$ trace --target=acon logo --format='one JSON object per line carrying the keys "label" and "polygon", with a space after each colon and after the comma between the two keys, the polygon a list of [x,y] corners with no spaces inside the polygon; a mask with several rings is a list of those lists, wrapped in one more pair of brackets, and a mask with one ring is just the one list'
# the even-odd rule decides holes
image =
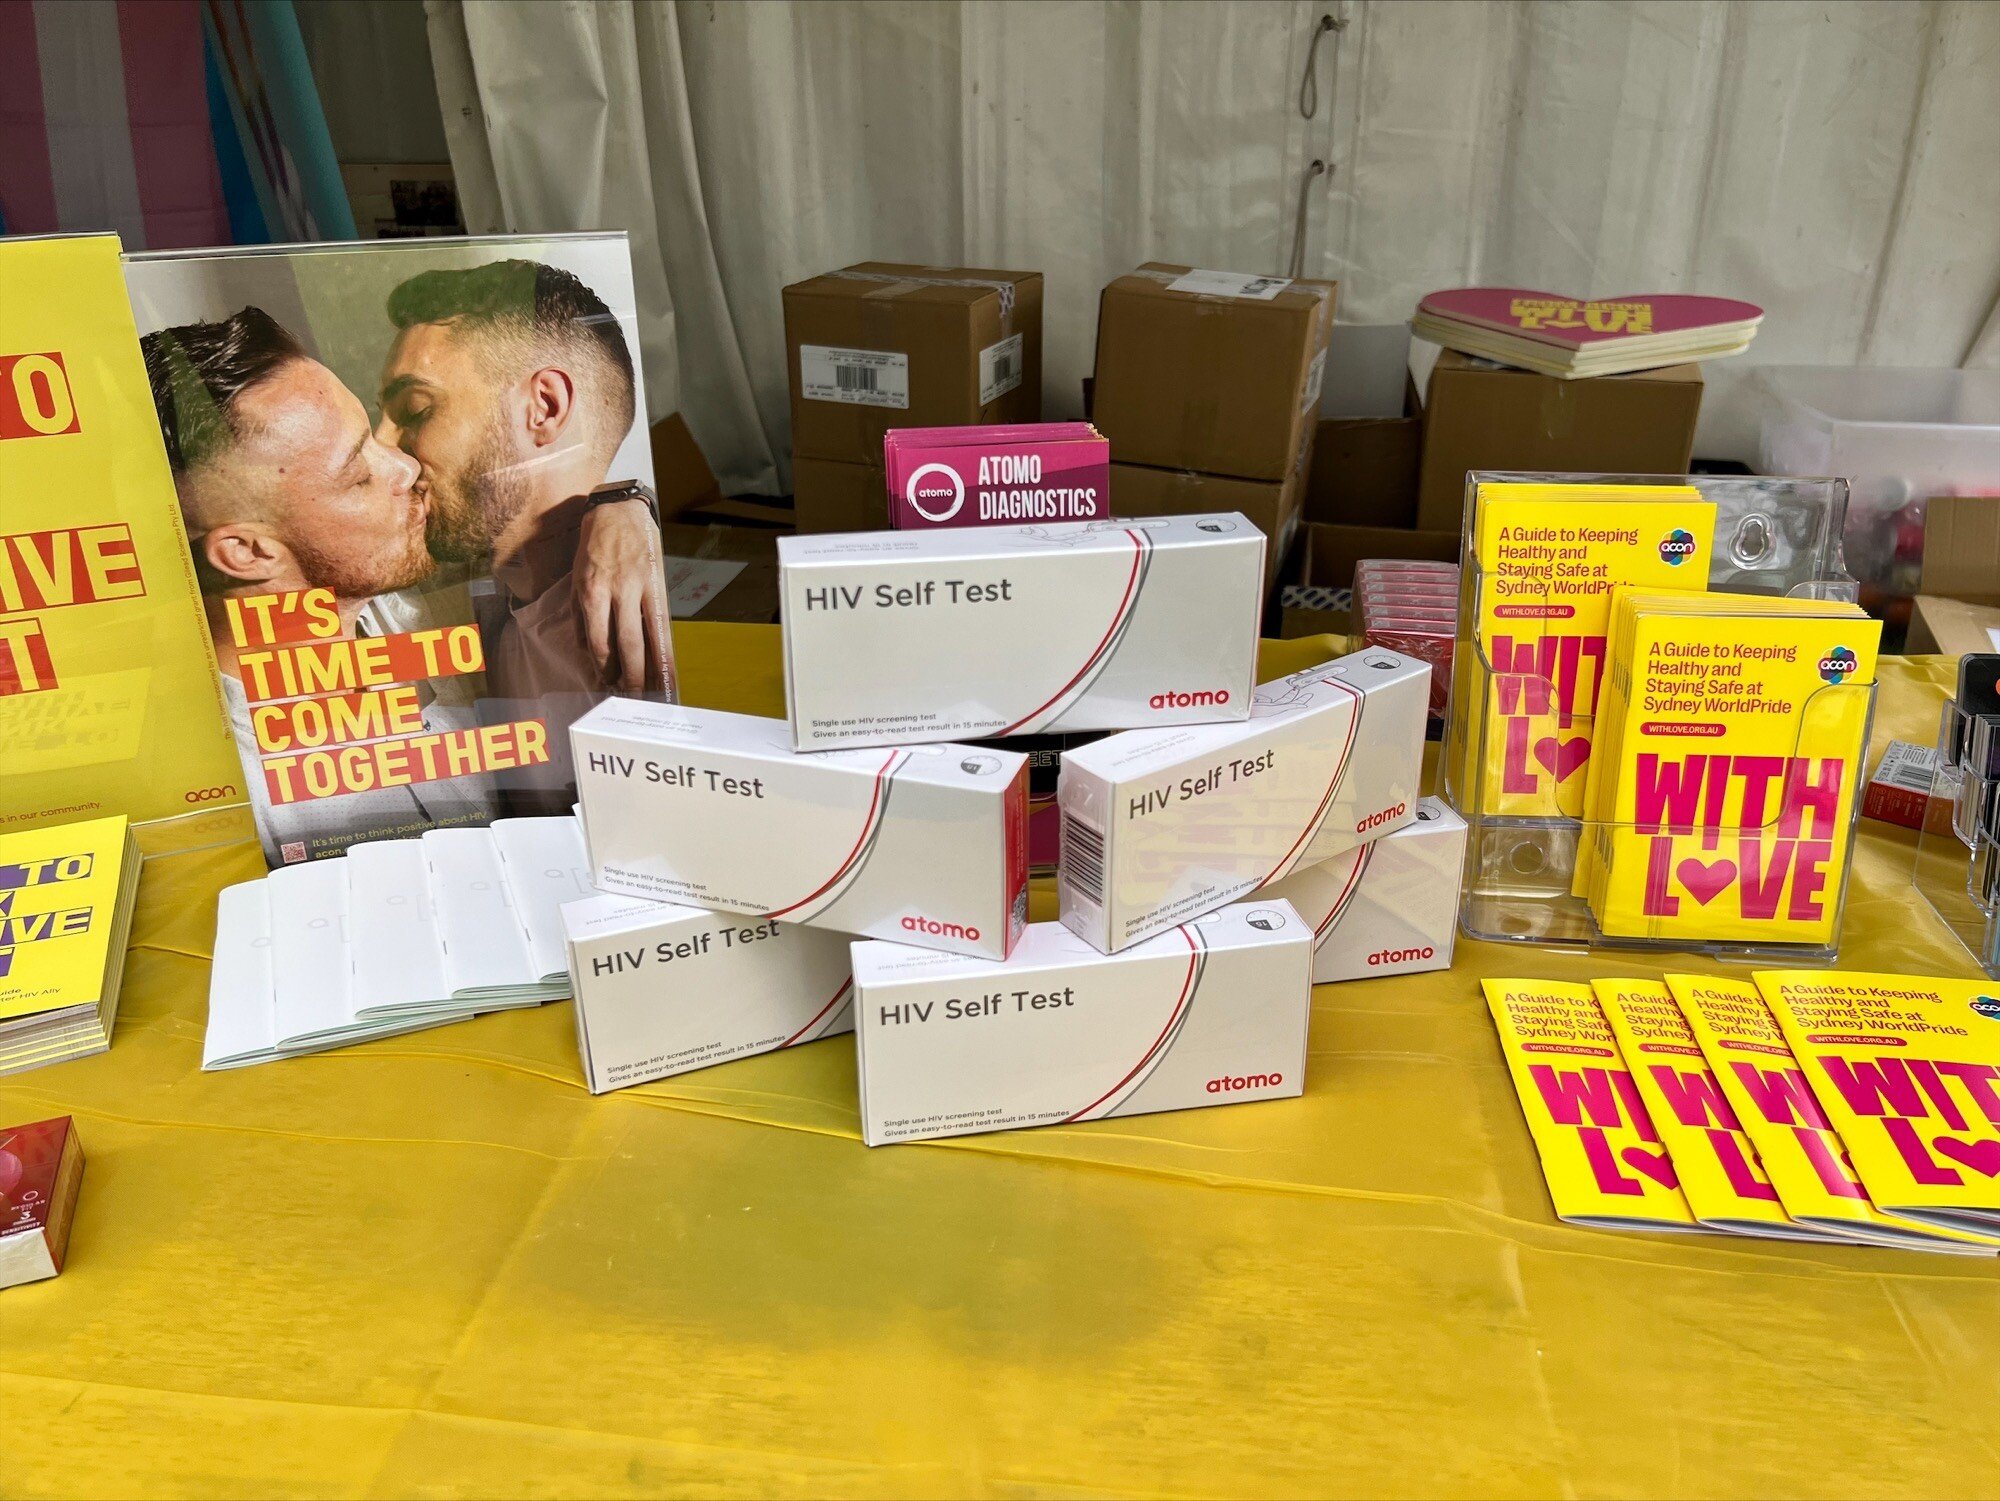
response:
{"label": "acon logo", "polygon": [[1817,671],[1828,683],[1837,685],[1853,674],[1859,665],[1855,652],[1843,646],[1836,646],[1817,663]]}
{"label": "acon logo", "polygon": [[1232,700],[1229,690],[1200,690],[1191,692],[1173,691],[1155,694],[1149,699],[1149,706],[1153,709],[1172,709],[1227,705]]}
{"label": "acon logo", "polygon": [[2000,998],[1982,995],[1972,1000],[1968,1005],[1974,1014],[1988,1020],[2000,1020]]}
{"label": "acon logo", "polygon": [[191,804],[198,804],[238,795],[238,790],[234,784],[187,791],[184,795],[184,801]]}
{"label": "acon logo", "polygon": [[1206,1091],[1210,1093],[1229,1093],[1253,1089],[1274,1088],[1283,1085],[1283,1075],[1275,1073],[1240,1076],[1224,1076],[1207,1081]]}
{"label": "acon logo", "polygon": [[1398,964],[1432,959],[1436,953],[1432,946],[1384,950],[1371,953],[1366,961],[1371,967],[1390,964]]}
{"label": "acon logo", "polygon": [[901,920],[901,927],[906,931],[924,934],[929,936],[950,938],[977,943],[982,935],[977,927],[943,922],[921,916],[907,916]]}
{"label": "acon logo", "polygon": [[1377,811],[1361,819],[1355,826],[1357,832],[1366,832],[1404,815],[1407,810],[1407,804],[1400,802],[1391,807]]}
{"label": "acon logo", "polygon": [[1661,560],[1671,566],[1678,566],[1696,551],[1697,543],[1693,535],[1684,529],[1676,528],[1668,533],[1659,543],[1658,549]]}

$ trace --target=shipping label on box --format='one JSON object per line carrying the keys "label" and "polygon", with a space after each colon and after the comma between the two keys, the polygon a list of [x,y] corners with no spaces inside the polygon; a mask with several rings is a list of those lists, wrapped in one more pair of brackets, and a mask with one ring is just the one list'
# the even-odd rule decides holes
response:
{"label": "shipping label on box", "polygon": [[805,400],[905,409],[909,407],[909,357],[901,352],[837,348],[806,344],[799,349],[801,394]]}
{"label": "shipping label on box", "polygon": [[1042,279],[1039,273],[868,261],[784,287],[783,300],[794,459],[879,466],[884,432],[892,426],[1017,422],[1040,417]]}
{"label": "shipping label on box", "polygon": [[600,1093],[852,1031],[850,937],[845,934],[764,918],[751,918],[636,898],[602,895],[565,904],[562,909],[581,1058],[588,1089]]}
{"label": "shipping label on box", "polygon": [[1265,538],[1245,517],[1232,515],[783,538],[779,543],[787,697],[796,746],[803,750],[1242,719],[1254,679]]}
{"label": "shipping label on box", "polygon": [[1116,734],[1065,755],[1058,785],[1063,831],[1057,890],[1062,921],[1096,946],[1113,952],[1400,827],[1415,817],[1428,703],[1429,665],[1385,650],[1369,649],[1257,688],[1247,722]]}
{"label": "shipping label on box", "polygon": [[784,721],[613,698],[578,720],[571,731],[593,884],[604,891],[747,914],[994,958],[1004,957],[1025,922],[1027,758],[1007,751],[951,745],[806,755],[793,751]]}
{"label": "shipping label on box", "polygon": [[1007,963],[979,963],[881,942],[854,945],[856,1029],[863,1136],[872,1145],[1295,1096],[1302,1092],[1310,1001],[1311,932],[1286,903],[1258,901],[1228,908],[1113,956],[1101,955],[1058,924],[1033,924]]}
{"label": "shipping label on box", "polygon": [[1326,861],[1302,869],[1264,889],[1263,897],[1287,899],[1315,933],[1314,980],[1316,984],[1449,968],[1452,958],[1467,829],[1464,821],[1436,798],[1420,800],[1414,822]]}

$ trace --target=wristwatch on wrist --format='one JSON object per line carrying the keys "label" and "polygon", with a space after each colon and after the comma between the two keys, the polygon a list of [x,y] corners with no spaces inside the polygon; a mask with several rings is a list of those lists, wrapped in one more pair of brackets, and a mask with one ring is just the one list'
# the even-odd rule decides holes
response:
{"label": "wristwatch on wrist", "polygon": [[645,504],[656,527],[662,523],[657,497],[650,488],[634,479],[607,483],[596,487],[585,498],[583,509],[586,512],[598,506],[636,500]]}

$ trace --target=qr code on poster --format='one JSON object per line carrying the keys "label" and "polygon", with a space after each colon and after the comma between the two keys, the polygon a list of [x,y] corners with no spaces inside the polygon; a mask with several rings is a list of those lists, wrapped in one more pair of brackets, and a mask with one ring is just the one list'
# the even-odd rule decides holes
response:
{"label": "qr code on poster", "polygon": [[307,849],[304,841],[290,841],[281,843],[280,850],[282,861],[287,865],[307,860]]}

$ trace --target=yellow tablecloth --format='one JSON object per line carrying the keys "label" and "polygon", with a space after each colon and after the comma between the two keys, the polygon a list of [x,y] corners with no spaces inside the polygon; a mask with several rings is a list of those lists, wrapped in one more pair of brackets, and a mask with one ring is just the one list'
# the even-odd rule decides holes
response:
{"label": "yellow tablecloth", "polygon": [[[1452,972],[1319,989],[1305,1099],[870,1151],[857,1141],[852,1050],[834,1041],[594,1099],[583,1090],[567,1003],[230,1074],[198,1072],[215,889],[257,873],[252,846],[156,861],[146,872],[114,1049],[102,1057],[0,1081],[0,1122],[75,1114],[90,1158],[67,1271],[56,1281],[0,1292],[0,1494],[594,1494],[1964,1494],[2000,1492],[2000,1267],[1929,1255],[1596,1233],[1555,1224],[1477,988],[1481,973],[1591,974],[1583,958],[1464,943]],[[1868,822],[1850,890],[1846,962],[1863,969],[1969,971],[1907,883],[1908,841]],[[775,630],[685,623],[675,628],[691,702],[772,713],[782,710]],[[1930,738],[1946,664],[1887,661],[1876,737]],[[1267,646],[1267,675],[1326,655],[1323,640]]]}

